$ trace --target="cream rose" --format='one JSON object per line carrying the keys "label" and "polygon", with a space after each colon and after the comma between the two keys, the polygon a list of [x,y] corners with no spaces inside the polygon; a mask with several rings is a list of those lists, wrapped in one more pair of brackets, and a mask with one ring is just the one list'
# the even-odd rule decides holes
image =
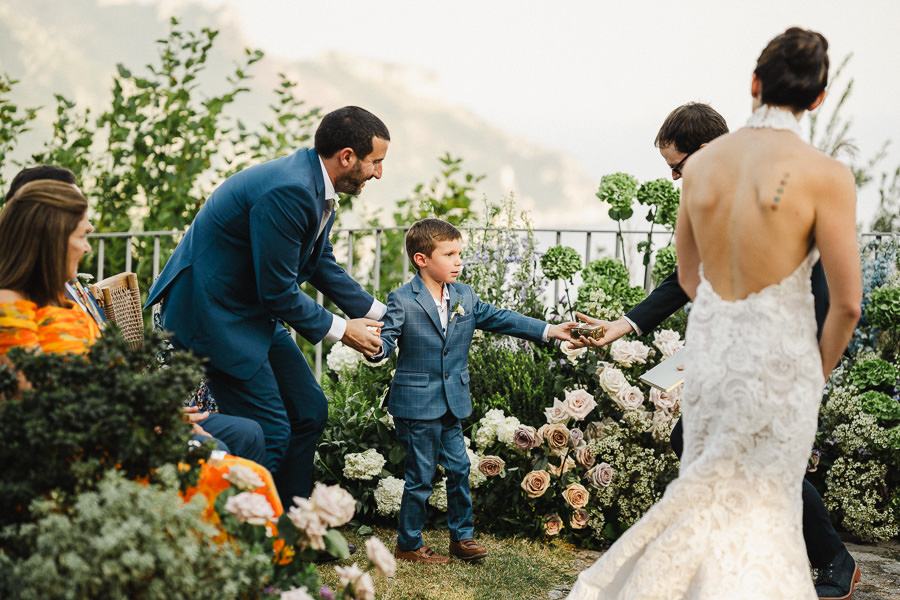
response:
{"label": "cream rose", "polygon": [[661,352],[663,356],[667,358],[682,348],[684,344],[678,333],[672,330],[662,330],[654,334],[654,344]]}
{"label": "cream rose", "polygon": [[629,385],[623,373],[619,370],[611,366],[607,365],[597,372],[599,384],[608,394],[615,396],[621,389]]}
{"label": "cream rose", "polygon": [[552,450],[559,451],[563,450],[567,447],[570,438],[569,431],[563,424],[559,423],[545,425],[547,429],[542,434],[543,439],[547,441],[548,445]]}
{"label": "cream rose", "polygon": [[253,491],[265,485],[261,477],[251,468],[245,465],[239,464],[235,464],[230,467],[228,472],[222,477],[230,483],[230,484],[243,491]]}
{"label": "cream rose", "polygon": [[248,523],[252,525],[267,525],[274,517],[274,509],[264,495],[252,492],[242,492],[231,497],[226,501],[225,510],[235,516],[238,521],[242,523]]}
{"label": "cream rose", "polygon": [[575,455],[577,462],[587,469],[589,469],[595,465],[595,458],[590,451],[590,447],[588,445],[584,445],[576,450]]}
{"label": "cream rose", "polygon": [[576,420],[584,420],[587,416],[597,405],[593,396],[583,389],[576,389],[572,391],[565,391],[565,397],[564,406],[567,414]]}
{"label": "cream rose", "polygon": [[584,508],[574,511],[570,520],[570,524],[571,528],[576,530],[585,528],[589,521],[589,514]]}
{"label": "cream rose", "polygon": [[486,476],[489,477],[499,475],[503,470],[505,463],[499,456],[489,455],[481,458],[478,465],[478,469]]}
{"label": "cream rose", "polygon": [[545,533],[549,536],[553,536],[558,535],[563,527],[563,520],[556,514],[545,517],[543,525]]}
{"label": "cream rose", "polygon": [[623,388],[615,395],[614,399],[617,405],[622,409],[626,411],[639,409],[643,405],[644,399],[643,393],[638,387],[629,385]]}
{"label": "cream rose", "polygon": [[513,441],[515,446],[523,450],[526,450],[534,448],[538,446],[543,442],[537,431],[534,427],[526,425],[520,425],[513,434]]}
{"label": "cream rose", "polygon": [[575,509],[583,508],[589,502],[590,496],[586,488],[580,484],[576,483],[572,483],[566,487],[563,493],[563,497],[570,506]]}
{"label": "cream rose", "polygon": [[569,418],[569,414],[566,408],[566,404],[558,399],[554,398],[553,405],[545,409],[545,415],[548,424],[565,423]]}
{"label": "cream rose", "polygon": [[606,487],[610,485],[614,472],[611,466],[605,462],[601,462],[589,470],[586,476],[589,480],[590,484],[597,488]]}
{"label": "cream rose", "polygon": [[324,523],[330,527],[337,527],[345,524],[353,518],[355,511],[355,500],[349,493],[338,485],[327,486],[321,483],[317,483],[310,497],[318,514]]}
{"label": "cream rose", "polygon": [[313,597],[308,594],[306,586],[301,587],[281,592],[278,600],[314,600]]}
{"label": "cream rose", "polygon": [[570,342],[566,341],[559,345],[561,350],[564,353],[569,361],[574,364],[577,360],[582,354],[588,350],[586,346],[578,348],[575,348]]}
{"label": "cream rose", "polygon": [[614,342],[610,345],[610,354],[614,361],[625,367],[630,367],[637,363],[646,363],[646,359],[649,353],[649,349],[645,345],[638,341],[631,342],[619,339]]}
{"label": "cream rose", "polygon": [[522,481],[521,486],[529,498],[537,498],[542,496],[548,489],[550,482],[550,475],[546,470],[530,471]]}
{"label": "cream rose", "polygon": [[676,407],[681,394],[681,388],[680,386],[668,392],[663,391],[655,387],[650,390],[650,400],[658,409],[668,411],[673,411]]}
{"label": "cream rose", "polygon": [[381,541],[379,538],[372,536],[365,543],[366,554],[369,559],[375,566],[377,571],[387,577],[394,577],[396,569],[396,561],[393,555]]}
{"label": "cream rose", "polygon": [[316,511],[315,506],[309,499],[294,496],[294,505],[288,511],[288,517],[301,534],[300,538],[296,543],[301,550],[308,548],[319,550],[325,550],[324,536],[327,532],[327,528]]}

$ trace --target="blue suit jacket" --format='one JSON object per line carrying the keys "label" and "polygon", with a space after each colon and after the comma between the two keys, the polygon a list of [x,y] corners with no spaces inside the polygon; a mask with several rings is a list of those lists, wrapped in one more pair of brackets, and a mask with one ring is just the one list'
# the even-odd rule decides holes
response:
{"label": "blue suit jacket", "polygon": [[277,320],[284,320],[312,343],[322,340],[332,324],[332,315],[299,289],[307,280],[352,317],[362,317],[371,309],[374,299],[336,263],[329,238],[334,213],[317,241],[317,233],[325,207],[324,178],[315,149],[302,149],[291,155],[250,167],[228,178],[207,200],[149,292],[148,307],[164,299],[162,321],[180,344],[209,359],[213,366],[240,379],[250,379],[266,359]]}
{"label": "blue suit jacket", "polygon": [[[444,335],[435,302],[418,273],[412,280],[389,294],[381,337],[384,356],[389,356],[397,346],[399,353],[396,369],[388,397],[388,411],[395,417],[426,420],[441,418],[449,409],[459,420],[467,417],[473,412],[469,388],[468,357],[475,328],[511,335],[540,342],[547,323],[509,310],[499,309],[480,300],[470,286],[460,283],[449,283],[450,321]],[[463,315],[454,312],[457,304],[462,308]]]}

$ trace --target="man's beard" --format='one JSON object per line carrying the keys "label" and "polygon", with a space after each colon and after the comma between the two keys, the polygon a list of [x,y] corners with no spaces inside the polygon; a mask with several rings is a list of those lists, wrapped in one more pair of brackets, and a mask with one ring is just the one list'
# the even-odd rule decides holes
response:
{"label": "man's beard", "polygon": [[363,185],[369,178],[363,175],[362,168],[358,161],[351,170],[339,176],[336,180],[334,185],[336,192],[352,195],[360,195]]}

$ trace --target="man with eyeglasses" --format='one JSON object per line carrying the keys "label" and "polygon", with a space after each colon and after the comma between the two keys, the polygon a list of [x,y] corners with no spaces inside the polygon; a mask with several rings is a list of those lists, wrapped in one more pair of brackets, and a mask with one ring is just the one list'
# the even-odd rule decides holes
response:
{"label": "man with eyeglasses", "polygon": [[[803,511],[803,533],[810,563],[818,572],[815,587],[820,600],[849,600],[854,595],[856,564],[835,531],[821,497],[812,484],[804,478],[802,491]],[[729,132],[723,116],[707,104],[689,103],[677,108],[666,118],[654,142],[676,181],[681,178],[681,171],[689,157],[716,138]],[[647,298],[622,317],[612,322],[596,319],[577,313],[580,320],[604,326],[604,336],[598,340],[583,338],[575,346],[604,346],[632,332],[641,335],[647,334],[689,301],[679,284],[677,269],[646,297]],[[817,321],[820,334],[829,303],[829,296],[823,268],[819,260],[813,268],[811,279]],[[670,435],[670,444],[680,459],[683,448],[683,429],[680,418]]]}

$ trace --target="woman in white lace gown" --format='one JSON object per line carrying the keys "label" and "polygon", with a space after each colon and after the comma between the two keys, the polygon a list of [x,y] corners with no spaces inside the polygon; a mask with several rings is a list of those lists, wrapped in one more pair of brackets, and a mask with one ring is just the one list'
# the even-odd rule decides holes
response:
{"label": "woman in white lace gown", "polygon": [[[694,155],[683,171],[683,194],[676,232],[680,284],[694,301],[686,332],[687,363],[683,402],[685,447],[678,479],[671,483],[662,499],[598,561],[580,575],[569,599],[753,599],[816,600],[801,531],[801,485],[814,437],[824,381],[845,349],[860,314],[861,280],[855,225],[855,181],[849,169],[800,140],[798,118],[822,102],[827,81],[827,43],[822,35],[793,27],[770,42],[759,58],[751,85],[754,113],[746,127],[719,138]],[[818,343],[809,273],[819,253],[829,282],[832,302]]]}

